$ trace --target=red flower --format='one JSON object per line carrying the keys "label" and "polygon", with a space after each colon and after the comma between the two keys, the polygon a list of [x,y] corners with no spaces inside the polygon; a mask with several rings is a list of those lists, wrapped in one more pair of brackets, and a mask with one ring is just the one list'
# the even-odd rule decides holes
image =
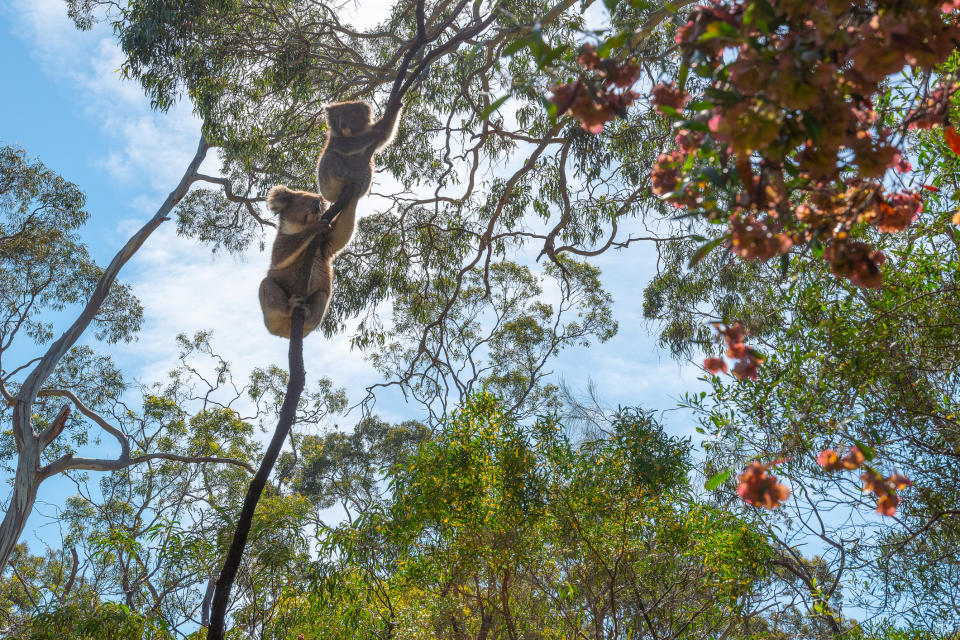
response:
{"label": "red flower", "polygon": [[596,52],[596,47],[593,45],[588,43],[581,46],[581,53],[577,60],[583,66],[588,69],[595,70],[602,70],[603,68],[602,64],[603,60]]}
{"label": "red flower", "polygon": [[960,155],[960,134],[957,133],[953,126],[949,126],[944,129],[944,139],[948,145],[955,154]]}
{"label": "red flower", "polygon": [[826,471],[838,471],[845,468],[835,451],[831,449],[826,449],[821,451],[817,458],[817,463]]}
{"label": "red flower", "polygon": [[726,362],[721,358],[717,357],[709,357],[704,360],[704,368],[710,373],[715,375],[721,372],[726,373],[728,370]]}
{"label": "red flower", "polygon": [[910,162],[904,158],[902,156],[898,151],[894,158],[894,165],[897,172],[902,173],[907,173],[912,170],[912,166]]}
{"label": "red flower", "polygon": [[790,494],[789,488],[778,482],[776,477],[768,474],[770,466],[759,462],[753,462],[741,473],[737,477],[739,483],[737,491],[739,496],[748,504],[752,506],[761,506],[768,509],[774,509],[787,499]]}
{"label": "red flower", "polygon": [[650,174],[651,190],[655,195],[664,196],[675,191],[679,182],[679,176],[685,157],[680,151],[674,151],[668,154],[660,154]]}
{"label": "red flower", "polygon": [[843,458],[842,463],[843,468],[850,470],[856,469],[863,465],[866,459],[864,454],[857,446],[853,446]]}
{"label": "red flower", "polygon": [[569,113],[582,122],[583,128],[592,133],[601,133],[605,123],[615,118],[621,110],[620,105],[611,104],[609,100],[600,103],[596,101],[582,81],[578,79],[577,83],[554,86],[552,90],[553,95],[548,99],[557,105],[558,115]]}
{"label": "red flower", "polygon": [[887,199],[880,198],[876,206],[872,222],[881,232],[897,232],[905,230],[917,217],[922,209],[922,198],[918,192],[900,192],[890,195]]}
{"label": "red flower", "polygon": [[793,245],[792,240],[785,234],[780,231],[778,226],[774,223],[756,219],[753,215],[743,216],[735,214],[730,219],[729,228],[731,236],[730,244],[731,250],[742,258],[748,260],[758,259],[765,261],[788,252]]}
{"label": "red flower", "polygon": [[912,481],[904,475],[894,472],[888,479],[889,482],[894,485],[897,490],[902,490],[907,488],[913,485]]}
{"label": "red flower", "polygon": [[605,65],[604,82],[609,85],[612,85],[619,88],[627,88],[634,85],[639,78],[642,70],[638,62],[630,61],[623,61],[618,63],[609,59]]}
{"label": "red flower", "polygon": [[833,273],[839,277],[849,278],[855,285],[866,288],[879,288],[882,283],[880,267],[885,262],[885,256],[881,251],[872,249],[869,245],[861,242],[839,242],[828,247],[824,254],[824,258],[830,262]]}
{"label": "red flower", "polygon": [[660,83],[654,86],[651,91],[652,103],[656,106],[658,112],[664,115],[666,114],[659,108],[664,106],[669,107],[677,111],[682,111],[690,98],[689,94],[679,89],[675,83],[667,84]]}
{"label": "red flower", "polygon": [[[721,335],[727,347],[726,356],[737,360],[731,373],[739,379],[747,379],[756,380],[758,376],[758,366],[765,361],[755,350],[745,344],[746,332],[740,321],[728,326],[718,323],[713,323]],[[727,372],[727,366],[722,358],[708,358],[704,363],[705,368],[714,374],[720,371]]]}
{"label": "red flower", "polygon": [[873,493],[877,498],[877,510],[881,515],[890,516],[894,515],[901,500],[896,492],[913,485],[907,477],[895,472],[889,478],[885,478],[875,470],[869,469],[861,475],[861,479],[864,483],[863,491]]}
{"label": "red flower", "polygon": [[732,371],[733,375],[742,380],[744,379],[757,380],[758,376],[758,365],[764,361],[756,357],[751,353],[745,357],[738,359]]}
{"label": "red flower", "polygon": [[895,493],[887,493],[879,496],[877,502],[877,510],[881,515],[890,516],[895,515],[900,499]]}

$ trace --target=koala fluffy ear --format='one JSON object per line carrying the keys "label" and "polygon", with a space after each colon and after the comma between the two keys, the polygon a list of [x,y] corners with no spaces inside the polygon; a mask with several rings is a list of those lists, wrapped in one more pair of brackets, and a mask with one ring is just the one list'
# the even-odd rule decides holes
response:
{"label": "koala fluffy ear", "polygon": [[284,209],[288,207],[292,199],[293,193],[289,188],[284,185],[276,185],[269,190],[266,200],[267,208],[279,215]]}

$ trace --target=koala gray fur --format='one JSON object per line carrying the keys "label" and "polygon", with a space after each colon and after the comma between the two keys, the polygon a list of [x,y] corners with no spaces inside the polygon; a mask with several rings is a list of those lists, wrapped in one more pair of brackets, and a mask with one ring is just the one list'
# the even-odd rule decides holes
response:
{"label": "koala gray fur", "polygon": [[[309,192],[292,190],[283,185],[277,185],[270,189],[267,198],[267,207],[279,216],[279,229],[272,248],[270,269],[260,285],[259,297],[266,327],[274,335],[289,338],[292,311],[298,306],[305,306],[304,336],[314,330],[321,322],[327,310],[332,295],[333,279],[333,260],[349,241],[352,235],[355,221],[345,209],[332,223],[320,218],[327,209],[327,203],[321,195]],[[327,234],[314,257],[305,297],[295,290],[305,250],[318,233]],[[349,208],[355,213],[355,206]]]}

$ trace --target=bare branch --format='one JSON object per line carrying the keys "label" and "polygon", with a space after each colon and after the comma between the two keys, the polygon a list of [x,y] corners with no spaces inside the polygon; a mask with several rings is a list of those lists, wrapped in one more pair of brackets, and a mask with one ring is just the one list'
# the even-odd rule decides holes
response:
{"label": "bare branch", "polygon": [[60,602],[65,602],[73,586],[78,571],[79,561],[78,555],[75,547],[71,547],[70,550],[73,562],[72,561],[71,572],[60,598]]}
{"label": "bare branch", "polygon": [[67,419],[70,413],[70,404],[65,404],[60,410],[55,418],[39,437],[41,443],[41,447],[44,447],[57,437],[58,437],[65,427]]}
{"label": "bare branch", "polygon": [[[116,438],[120,443],[123,457],[129,457],[129,447],[127,436],[119,429],[113,426],[97,413],[85,405],[72,391],[65,389],[43,389],[36,396],[41,397],[64,397],[70,400],[82,414],[90,419]],[[40,437],[42,447],[46,447],[59,434],[51,434],[49,427]]]}
{"label": "bare branch", "polygon": [[34,436],[31,424],[32,404],[40,388],[62,358],[77,340],[99,311],[121,269],[159,225],[166,221],[171,210],[184,196],[196,178],[196,173],[205,156],[209,146],[202,134],[197,150],[176,188],[172,191],[154,215],[137,233],[132,236],[114,258],[105,270],[88,302],[79,316],[60,338],[51,345],[39,363],[27,377],[20,390],[14,408],[13,427],[18,446],[22,446],[26,439]]}
{"label": "bare branch", "polygon": [[190,456],[166,453],[151,453],[129,458],[105,459],[78,457],[68,454],[61,457],[40,469],[40,475],[43,480],[63,472],[74,470],[109,471],[115,471],[153,460],[162,459],[181,462],[196,463],[229,464],[243,468],[251,473],[255,473],[255,469],[248,463],[234,459],[208,456]]}

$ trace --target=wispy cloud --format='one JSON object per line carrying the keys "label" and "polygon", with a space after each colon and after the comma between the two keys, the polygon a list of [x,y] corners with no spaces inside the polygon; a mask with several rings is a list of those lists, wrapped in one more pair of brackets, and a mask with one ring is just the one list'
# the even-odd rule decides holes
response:
{"label": "wispy cloud", "polygon": [[[118,217],[115,236],[90,239],[91,244],[116,248],[153,212],[180,177],[194,151],[200,126],[186,103],[163,115],[152,111],[138,84],[122,81],[119,71],[123,57],[107,25],[99,25],[89,32],[79,32],[67,17],[63,0],[11,0],[4,9],[49,82],[69,86],[76,94],[76,105],[64,105],[81,113],[103,136],[106,151],[93,161],[103,169],[104,180],[120,183],[135,194],[121,211],[97,212],[93,214]],[[176,362],[175,334],[210,329],[214,334],[214,344],[241,374],[256,366],[286,362],[287,341],[269,335],[263,327],[256,293],[269,257],[253,249],[240,259],[227,255],[211,256],[206,248],[176,235],[172,223],[166,223],[142,248],[122,274],[146,305],[145,326],[139,342],[116,352],[133,374],[145,382],[160,379]],[[551,369],[575,389],[584,389],[591,378],[612,404],[640,404],[659,409],[670,408],[685,389],[699,388],[697,367],[676,364],[658,350],[643,324],[641,289],[654,270],[655,252],[647,245],[596,260],[605,271],[604,280],[616,299],[615,312],[621,327],[619,335],[607,344],[565,351]],[[350,352],[346,336],[328,340],[317,334],[307,338],[305,355],[310,379],[328,374],[357,400],[365,387],[379,380],[377,374],[356,353]],[[389,394],[376,408],[391,417],[414,417],[414,410],[405,407],[395,394]],[[216,173],[215,157],[205,163],[206,172]],[[379,184],[374,190],[390,190],[390,185]]]}
{"label": "wispy cloud", "polygon": [[111,179],[127,185],[140,185],[153,190],[170,189],[194,151],[199,136],[199,123],[192,113],[189,104],[179,105],[166,114],[154,113],[138,84],[122,80],[120,70],[123,58],[107,24],[99,24],[86,33],[78,31],[66,14],[65,3],[61,0],[11,0],[5,11],[19,36],[50,81],[67,85],[77,94],[74,102],[64,107],[82,113],[112,145],[108,154],[96,161]]}

